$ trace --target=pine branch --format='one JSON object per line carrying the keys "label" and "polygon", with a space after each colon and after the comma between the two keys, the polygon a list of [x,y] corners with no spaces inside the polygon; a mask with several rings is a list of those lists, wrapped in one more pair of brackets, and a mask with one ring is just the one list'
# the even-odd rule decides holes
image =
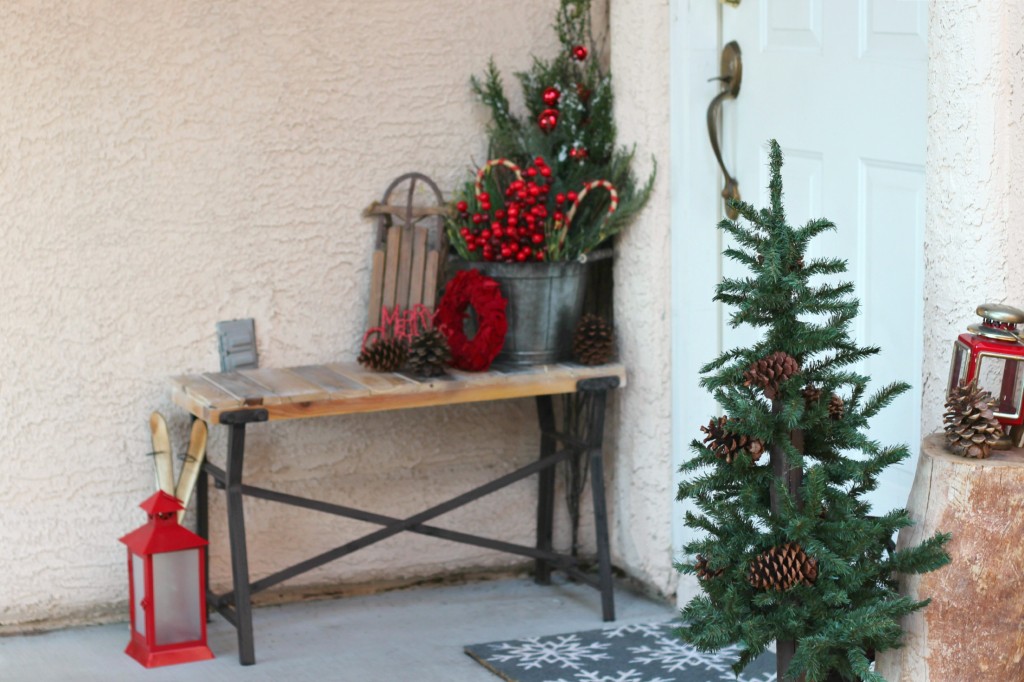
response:
{"label": "pine branch", "polygon": [[872,396],[865,404],[861,411],[861,416],[867,420],[874,416],[880,411],[891,404],[895,398],[909,390],[911,386],[905,382],[894,382],[885,386]]}
{"label": "pine branch", "polygon": [[769,187],[771,211],[773,220],[780,224],[785,224],[785,213],[782,201],[783,192],[781,171],[783,163],[783,157],[781,148],[776,140],[772,139],[770,142],[770,150],[769,154],[770,162],[770,180]]}

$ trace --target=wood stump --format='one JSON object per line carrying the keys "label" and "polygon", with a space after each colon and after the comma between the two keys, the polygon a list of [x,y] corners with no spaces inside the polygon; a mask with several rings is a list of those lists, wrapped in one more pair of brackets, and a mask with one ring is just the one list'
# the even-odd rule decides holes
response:
{"label": "wood stump", "polygon": [[953,562],[941,569],[926,574],[901,576],[900,592],[914,599],[932,598],[930,605],[904,618],[904,648],[881,653],[876,669],[889,682],[1005,682],[1024,680],[1024,474],[1024,449],[995,451],[988,460],[962,458],[948,450],[942,433],[925,437],[907,507],[915,525],[900,531],[897,547],[915,546],[938,531],[953,534],[947,548]]}

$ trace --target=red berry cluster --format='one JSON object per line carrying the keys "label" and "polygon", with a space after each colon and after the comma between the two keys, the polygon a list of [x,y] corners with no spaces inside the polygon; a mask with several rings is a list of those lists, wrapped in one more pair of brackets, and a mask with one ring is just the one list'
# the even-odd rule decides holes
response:
{"label": "red berry cluster", "polygon": [[481,260],[507,262],[544,261],[547,257],[545,247],[548,237],[558,229],[564,228],[566,210],[578,198],[575,192],[552,194],[551,185],[554,180],[551,169],[541,157],[537,157],[532,165],[523,170],[523,179],[516,179],[507,186],[500,208],[492,210],[492,197],[485,191],[476,196],[477,210],[471,213],[468,201],[459,201],[456,206],[461,226],[459,231],[469,252],[479,255]]}

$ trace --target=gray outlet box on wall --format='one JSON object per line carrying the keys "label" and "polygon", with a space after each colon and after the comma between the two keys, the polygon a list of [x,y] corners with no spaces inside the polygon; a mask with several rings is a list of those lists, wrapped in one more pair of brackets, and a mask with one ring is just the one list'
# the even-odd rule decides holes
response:
{"label": "gray outlet box on wall", "polygon": [[258,367],[258,359],[254,327],[254,319],[244,319],[221,321],[216,324],[220,359],[221,371],[225,372]]}

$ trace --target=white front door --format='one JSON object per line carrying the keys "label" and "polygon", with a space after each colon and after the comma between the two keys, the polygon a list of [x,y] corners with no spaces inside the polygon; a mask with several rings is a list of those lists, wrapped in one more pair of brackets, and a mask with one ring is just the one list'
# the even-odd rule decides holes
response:
{"label": "white front door", "polygon": [[[718,351],[750,343],[756,332],[727,327],[728,310],[709,311],[706,301],[690,298],[707,295],[709,280],[741,274],[737,265],[720,257],[722,243],[708,239],[710,202],[721,212],[721,201],[707,195],[707,182],[699,174],[719,175],[715,163],[682,147],[698,141],[692,131],[675,131],[676,126],[697,124],[718,86],[701,80],[718,74],[717,54],[709,65],[708,45],[696,35],[720,30],[716,47],[735,39],[742,50],[743,72],[739,96],[722,107],[722,136],[726,167],[738,181],[741,197],[759,207],[767,205],[767,140],[777,138],[785,156],[783,175],[787,215],[793,226],[824,215],[839,228],[812,243],[810,256],[844,257],[862,307],[854,329],[859,344],[879,346],[883,351],[856,369],[871,378],[873,389],[901,379],[914,387],[872,420],[870,436],[885,445],[907,443],[915,455],[920,441],[922,361],[924,174],[926,129],[927,7],[926,0],[741,0],[738,6],[719,6],[712,26],[707,9],[691,1],[677,0],[673,23],[674,68],[682,83],[673,94],[673,104],[688,111],[674,116],[675,152],[686,155],[685,170],[672,190],[682,196],[674,201],[674,429],[674,449],[678,464],[690,456],[686,444],[710,415],[698,411],[708,405],[694,368]],[[879,513],[906,503],[916,461],[916,457],[886,471],[871,501]],[[677,517],[676,543],[685,543],[687,532]],[[694,333],[705,335],[703,343],[692,343]],[[705,357],[690,359],[690,352],[705,353]]]}

